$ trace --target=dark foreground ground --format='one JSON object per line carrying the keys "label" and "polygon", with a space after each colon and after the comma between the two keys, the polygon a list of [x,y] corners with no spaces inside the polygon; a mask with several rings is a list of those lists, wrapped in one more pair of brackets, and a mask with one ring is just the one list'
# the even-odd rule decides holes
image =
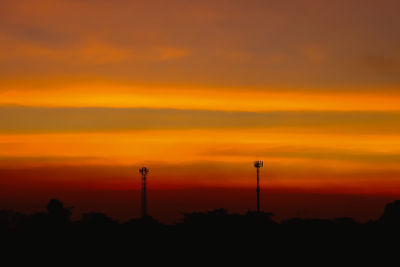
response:
{"label": "dark foreground ground", "polygon": [[349,218],[338,218],[333,220],[292,218],[278,223],[273,220],[273,214],[249,212],[245,215],[231,214],[223,209],[202,213],[192,213],[184,214],[183,219],[174,225],[165,225],[150,217],[142,219],[134,219],[125,223],[119,223],[102,213],[85,213],[80,221],[70,221],[71,210],[63,206],[59,200],[52,199],[46,207],[47,211],[28,215],[6,210],[0,211],[0,230],[4,256],[13,254],[13,261],[54,258],[53,265],[58,265],[72,260],[74,265],[83,263],[75,257],[79,255],[92,259],[92,265],[99,261],[112,260],[114,267],[122,258],[126,265],[143,265],[138,262],[161,265],[232,265],[297,266],[400,266],[400,200],[387,204],[383,215],[378,220],[360,224]]}

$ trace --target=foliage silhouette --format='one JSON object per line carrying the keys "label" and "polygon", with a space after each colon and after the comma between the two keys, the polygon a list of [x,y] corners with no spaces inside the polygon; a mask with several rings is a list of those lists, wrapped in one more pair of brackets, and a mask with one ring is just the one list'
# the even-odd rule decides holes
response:
{"label": "foliage silhouette", "polygon": [[[59,200],[51,199],[45,211],[27,215],[7,210],[0,210],[0,232],[4,240],[8,238],[20,244],[28,240],[43,241],[53,245],[97,250],[106,248],[110,251],[116,250],[117,245],[128,244],[118,249],[128,249],[137,253],[145,253],[149,247],[155,253],[169,253],[169,256],[178,254],[192,257],[198,261],[213,257],[225,258],[225,263],[240,255],[266,257],[270,264],[283,266],[304,263],[309,265],[372,266],[397,266],[398,242],[400,235],[400,201],[389,203],[386,207],[384,213],[378,220],[360,224],[351,218],[337,218],[332,220],[293,218],[278,222],[274,221],[272,213],[259,213],[250,211],[243,215],[230,213],[223,208],[205,212],[184,213],[180,221],[173,225],[165,225],[150,216],[131,220],[123,223],[114,220],[103,213],[91,212],[83,214],[79,221],[71,221],[71,208],[66,208]],[[250,257],[246,263],[250,266]]]}

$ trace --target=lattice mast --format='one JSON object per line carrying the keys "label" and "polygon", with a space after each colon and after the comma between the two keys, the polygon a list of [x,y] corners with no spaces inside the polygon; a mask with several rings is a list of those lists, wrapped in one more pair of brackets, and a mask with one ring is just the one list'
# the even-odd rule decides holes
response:
{"label": "lattice mast", "polygon": [[142,218],[145,218],[147,215],[147,196],[146,179],[148,172],[149,174],[149,169],[145,167],[143,167],[139,169],[139,171],[141,174],[142,178],[141,197],[141,212]]}
{"label": "lattice mast", "polygon": [[254,164],[254,166],[257,170],[257,186],[256,190],[257,194],[257,213],[261,212],[260,211],[260,185],[259,180],[260,172],[260,168],[263,167],[263,161],[255,161]]}

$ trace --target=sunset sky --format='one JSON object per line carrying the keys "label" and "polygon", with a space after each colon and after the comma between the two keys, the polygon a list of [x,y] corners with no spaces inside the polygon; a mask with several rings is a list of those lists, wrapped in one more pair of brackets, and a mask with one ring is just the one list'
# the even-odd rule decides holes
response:
{"label": "sunset sky", "polygon": [[[6,205],[24,208],[22,201],[67,191],[72,206],[84,201],[85,196],[73,197],[73,192],[119,192],[138,189],[140,185],[138,168],[145,164],[150,170],[149,188],[160,190],[203,189],[205,199],[210,188],[228,188],[232,190],[227,206],[235,208],[236,190],[253,188],[255,184],[254,160],[263,160],[262,185],[264,192],[310,192],[318,194],[400,197],[400,2],[396,0],[208,0],[197,1],[177,0],[1,0],[0,8],[0,209]],[[279,214],[279,206],[264,201],[263,206]],[[249,206],[241,204],[240,209],[254,209],[254,199],[248,199]],[[198,195],[192,203],[207,202]],[[88,208],[106,209],[100,203],[98,207],[89,203]]]}

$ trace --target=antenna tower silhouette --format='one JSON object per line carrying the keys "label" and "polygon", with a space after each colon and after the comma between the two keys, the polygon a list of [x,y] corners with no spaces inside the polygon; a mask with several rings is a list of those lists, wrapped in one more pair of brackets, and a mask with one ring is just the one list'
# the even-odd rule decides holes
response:
{"label": "antenna tower silhouette", "polygon": [[256,188],[257,194],[257,213],[261,212],[260,211],[260,191],[259,178],[260,168],[263,167],[263,161],[255,161],[254,164],[254,166],[257,170],[257,190]]}
{"label": "antenna tower silhouette", "polygon": [[149,171],[149,169],[145,167],[143,167],[139,169],[139,173],[140,172],[142,176],[142,180],[141,197],[141,212],[142,218],[145,218],[147,215],[147,200],[146,177]]}

